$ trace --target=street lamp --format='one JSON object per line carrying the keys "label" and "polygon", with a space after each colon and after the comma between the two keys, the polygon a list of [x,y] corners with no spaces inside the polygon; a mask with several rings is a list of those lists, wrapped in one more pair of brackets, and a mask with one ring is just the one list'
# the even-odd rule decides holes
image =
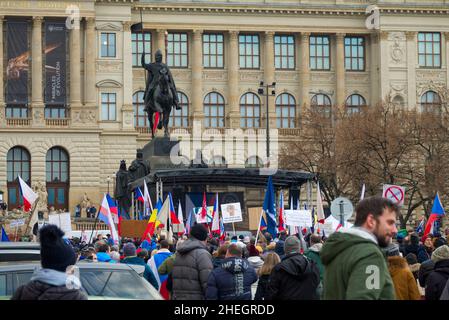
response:
{"label": "street lamp", "polygon": [[109,194],[110,189],[109,191],[109,185],[111,181],[112,180],[110,176],[108,176],[106,180],[107,180],[107,193]]}
{"label": "street lamp", "polygon": [[[276,82],[272,82],[272,84],[265,84],[262,80],[259,85],[258,94],[261,95],[266,96],[266,141],[267,163],[267,167],[269,167],[270,152],[269,139],[270,141],[269,130],[270,130],[269,125],[269,97],[271,96],[275,96],[275,93],[276,94],[274,89],[276,85]],[[270,88],[272,89],[270,93]]]}

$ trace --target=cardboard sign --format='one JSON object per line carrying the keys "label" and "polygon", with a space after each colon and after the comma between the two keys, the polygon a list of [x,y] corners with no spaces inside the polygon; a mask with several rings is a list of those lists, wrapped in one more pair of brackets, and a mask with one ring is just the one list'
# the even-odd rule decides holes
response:
{"label": "cardboard sign", "polygon": [[25,219],[16,219],[18,220],[11,221],[10,224],[10,228],[16,228],[25,224]]}
{"label": "cardboard sign", "polygon": [[148,220],[122,220],[120,225],[121,227],[121,237],[137,238],[141,238],[143,235],[145,231],[148,224]]}
{"label": "cardboard sign", "polygon": [[230,223],[239,222],[243,221],[240,203],[230,203],[226,204],[222,204],[221,207],[221,211],[223,219],[223,223]]}
{"label": "cardboard sign", "polygon": [[64,212],[66,213],[54,214],[50,214],[48,223],[56,225],[66,234],[70,233],[72,231],[71,218],[70,212]]}
{"label": "cardboard sign", "polygon": [[312,222],[311,211],[309,210],[285,210],[286,224],[287,225],[293,226],[310,227],[312,226]]}
{"label": "cardboard sign", "polygon": [[249,230],[253,231],[258,229],[260,221],[260,216],[263,209],[262,207],[257,207],[253,208],[248,208],[249,222]]}

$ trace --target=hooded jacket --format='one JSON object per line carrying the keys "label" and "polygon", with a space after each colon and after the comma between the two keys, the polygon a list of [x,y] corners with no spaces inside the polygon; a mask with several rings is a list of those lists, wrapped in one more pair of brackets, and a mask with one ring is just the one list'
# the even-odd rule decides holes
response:
{"label": "hooded jacket", "polygon": [[324,287],[323,298],[327,300],[388,299],[394,299],[394,288],[392,280],[388,270],[385,257],[378,245],[375,236],[361,228],[354,227],[352,228],[342,228],[330,236],[324,245],[320,253],[321,259],[325,267],[324,280]]}
{"label": "hooded jacket", "polygon": [[[69,289],[66,284],[67,280],[67,274],[53,269],[39,269],[34,272],[30,282],[25,285],[20,286],[15,292],[11,300],[87,300],[87,295],[79,289]],[[78,283],[79,287],[80,283]]]}
{"label": "hooded jacket", "polygon": [[324,276],[324,267],[321,260],[320,256],[320,252],[322,248],[323,244],[319,243],[312,245],[307,251],[306,251],[304,255],[311,260],[312,260],[316,263],[320,273],[320,281],[322,281]]}
{"label": "hooded jacket", "polygon": [[446,260],[441,260],[435,263],[433,271],[429,274],[426,281],[425,296],[425,300],[439,300],[443,292],[445,285],[449,278],[449,259],[444,259]]}
{"label": "hooded jacket", "polygon": [[266,300],[313,300],[318,299],[317,290],[320,281],[318,268],[315,263],[299,253],[293,253],[284,257],[281,262],[274,267],[270,275],[264,296]]}
{"label": "hooded jacket", "polygon": [[206,299],[211,300],[251,300],[251,285],[257,281],[257,275],[253,267],[252,268],[246,259],[231,257],[223,260],[221,267],[214,269],[211,273],[208,280],[207,287]]}
{"label": "hooded jacket", "polygon": [[182,245],[178,248],[174,262],[172,274],[173,288],[172,300],[204,300],[206,292],[209,275],[213,268],[212,257],[204,243],[194,238],[191,238],[182,243]]}
{"label": "hooded jacket", "polygon": [[392,278],[395,290],[396,298],[398,300],[420,300],[421,296],[419,292],[416,280],[411,272],[405,259],[399,256],[388,257],[388,266],[390,274]]}

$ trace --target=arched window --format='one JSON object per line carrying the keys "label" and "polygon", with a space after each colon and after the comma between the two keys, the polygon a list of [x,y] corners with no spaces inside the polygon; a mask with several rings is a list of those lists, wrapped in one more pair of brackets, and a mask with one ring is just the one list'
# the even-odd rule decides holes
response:
{"label": "arched window", "polygon": [[134,126],[137,128],[148,128],[149,126],[149,122],[147,117],[147,113],[144,110],[144,98],[143,100],[144,92],[142,91],[137,91],[133,96],[134,119]]}
{"label": "arched window", "polygon": [[361,111],[363,107],[367,106],[366,105],[366,102],[364,98],[360,95],[356,94],[353,94],[348,97],[345,104],[346,104],[347,112],[350,113],[356,113]]}
{"label": "arched window", "polygon": [[211,128],[215,128],[219,127],[221,128],[225,126],[224,115],[224,109],[225,105],[223,96],[216,92],[208,93],[204,99],[204,103],[205,127]]}
{"label": "arched window", "polygon": [[23,200],[19,190],[19,184],[17,178],[19,176],[31,187],[31,158],[29,153],[26,149],[22,147],[17,146],[10,149],[7,154],[7,185],[8,199],[7,201],[9,210],[19,207],[23,205]]}
{"label": "arched window", "polygon": [[421,97],[421,108],[422,112],[426,112],[431,113],[440,114],[442,105],[440,97],[436,92],[432,91],[426,91]]}
{"label": "arched window", "polygon": [[263,163],[261,159],[257,156],[252,156],[248,158],[245,163],[245,168],[258,168],[263,167]]}
{"label": "arched window", "polygon": [[331,108],[332,106],[330,98],[327,95],[323,94],[317,94],[312,97],[311,101],[311,105],[314,110],[320,113],[329,118],[330,118],[331,114]]}
{"label": "arched window", "polygon": [[258,128],[260,127],[261,105],[259,97],[255,94],[250,92],[243,95],[240,100],[240,108],[241,124],[241,128]]}
{"label": "arched window", "polygon": [[296,102],[293,96],[287,93],[283,93],[276,98],[276,108],[277,124],[277,128],[295,128],[296,108]]}
{"label": "arched window", "polygon": [[171,116],[169,122],[169,126],[172,127],[188,127],[189,104],[188,97],[183,93],[178,91],[177,93],[179,102],[180,110],[176,110],[176,108],[172,108]]}
{"label": "arched window", "polygon": [[392,104],[397,107],[403,107],[405,106],[404,99],[401,95],[396,95],[392,100]]}
{"label": "arched window", "polygon": [[46,160],[46,181],[48,196],[48,207],[52,206],[56,209],[68,209],[69,174],[69,158],[67,152],[63,149],[59,147],[54,147],[47,151]]}

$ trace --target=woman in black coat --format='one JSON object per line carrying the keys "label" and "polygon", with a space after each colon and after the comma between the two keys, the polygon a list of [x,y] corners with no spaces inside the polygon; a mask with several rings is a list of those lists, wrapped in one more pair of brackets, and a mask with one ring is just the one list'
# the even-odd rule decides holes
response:
{"label": "woman in black coat", "polygon": [[436,249],[432,255],[432,259],[435,263],[434,269],[429,275],[426,282],[425,297],[426,300],[439,300],[442,293],[447,282],[449,278],[449,246],[443,245]]}

